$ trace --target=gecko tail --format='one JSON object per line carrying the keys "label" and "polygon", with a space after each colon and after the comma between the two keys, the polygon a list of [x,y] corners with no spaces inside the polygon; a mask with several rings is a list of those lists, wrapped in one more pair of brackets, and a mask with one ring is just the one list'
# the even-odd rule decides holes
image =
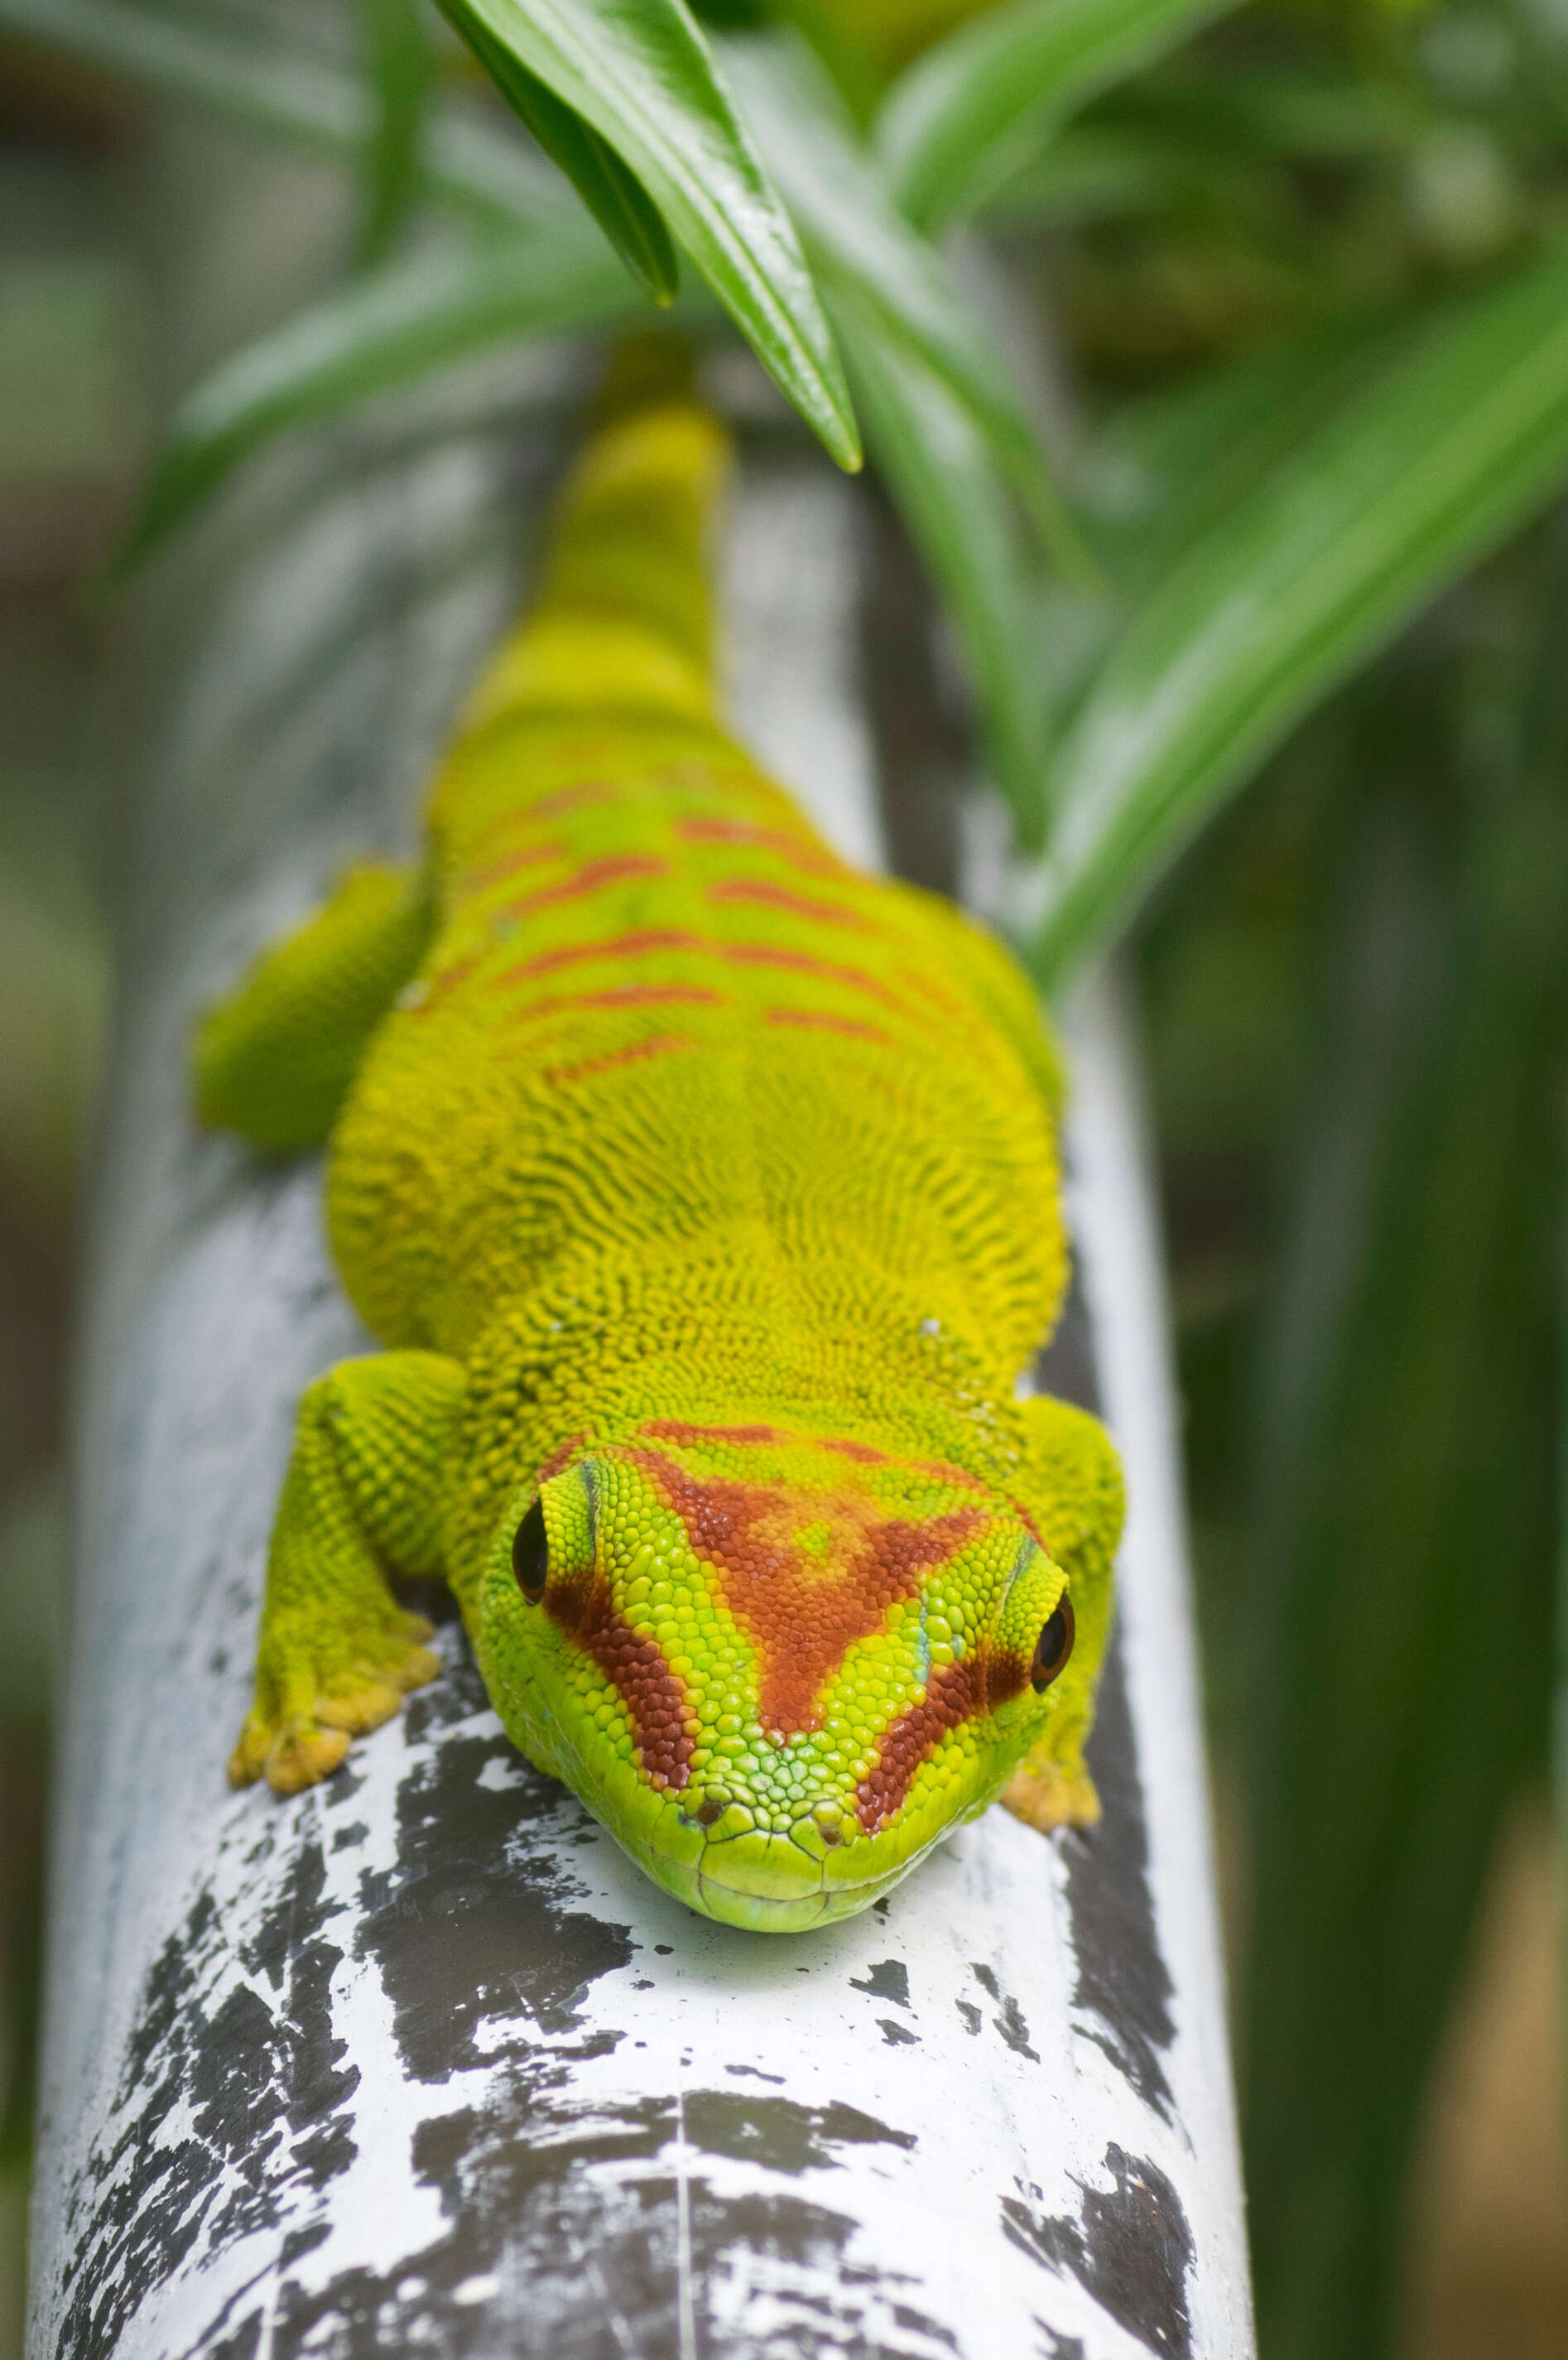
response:
{"label": "gecko tail", "polygon": [[713,628],[710,547],[733,464],[729,433],[691,391],[690,362],[663,355],[655,340],[636,339],[613,358],[593,429],[561,489],[539,599],[503,646],[479,684],[464,719],[469,729],[513,714],[576,709],[659,711],[705,721],[714,718]]}

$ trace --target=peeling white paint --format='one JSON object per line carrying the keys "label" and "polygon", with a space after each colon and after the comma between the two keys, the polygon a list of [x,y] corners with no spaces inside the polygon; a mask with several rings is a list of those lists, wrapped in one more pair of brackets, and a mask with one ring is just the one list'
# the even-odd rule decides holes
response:
{"label": "peeling white paint", "polygon": [[[192,1006],[358,835],[395,836],[443,717],[502,610],[496,573],[445,576],[430,541],[496,497],[495,453],[477,447],[309,523],[215,614],[146,820],[150,843],[181,815],[174,876],[148,901],[99,1228],[99,1280],[88,1338],[79,1617],[62,1781],[36,2234],[34,2360],[273,2360],[382,2352],[588,2360],[1145,2360],[1151,2351],[1247,2360],[1251,2344],[1159,1281],[1122,1029],[1103,992],[1076,1010],[1079,1229],[1104,1392],[1132,1481],[1121,1622],[1138,1760],[1122,1759],[1122,1837],[1137,1850],[1142,1786],[1153,1917],[1141,1933],[1133,1878],[1125,1961],[1116,1959],[1098,1839],[1047,1841],[998,1812],[961,1833],[875,1911],[817,1933],[765,1939],[699,1920],[652,1886],[571,1798],[513,1756],[449,1626],[446,1677],[354,1752],[350,1772],[289,1805],[225,1788],[223,1765],[244,1708],[265,1543],[296,1394],[312,1373],[361,1342],[323,1260],[314,1168],[265,1172],[185,1126],[180,1046]],[[789,468],[749,495],[736,533],[791,531],[790,560],[735,628],[739,697],[787,646],[790,696],[757,711],[773,760],[811,783],[813,809],[864,856],[877,841],[843,593],[849,495]],[[244,694],[252,620],[321,596],[346,648],[266,727]],[[229,781],[238,820],[196,792],[212,774]],[[275,822],[257,806],[280,774],[297,781]]]}

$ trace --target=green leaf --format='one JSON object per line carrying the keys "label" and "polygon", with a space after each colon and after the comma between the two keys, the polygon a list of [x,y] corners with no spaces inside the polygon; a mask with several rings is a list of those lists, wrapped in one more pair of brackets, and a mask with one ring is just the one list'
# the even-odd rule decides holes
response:
{"label": "green leaf", "polygon": [[[1408,2217],[1408,2166],[1500,1824],[1510,1800],[1539,1779],[1547,1728],[1558,1369],[1549,1274],[1557,1257],[1568,915],[1568,567],[1561,563],[1541,653],[1547,698],[1518,762],[1455,748],[1475,706],[1475,672],[1454,693],[1454,639],[1404,648],[1377,686],[1355,757],[1344,883],[1321,960],[1327,1015],[1289,1230],[1285,1294],[1265,1349],[1249,1666],[1254,1724],[1245,1781],[1253,1824],[1252,1935],[1239,2018],[1249,2070],[1244,2127],[1260,2345],[1282,2359],[1381,2360],[1393,2343]],[[1488,650],[1478,671],[1491,702],[1497,660]]]}
{"label": "green leaf", "polygon": [[640,298],[611,251],[574,213],[571,234],[469,256],[429,256],[387,268],[291,317],[285,326],[228,360],[180,405],[145,486],[140,508],[114,558],[116,572],[138,563],[250,453],[288,429],[329,416],[500,341],[620,324],[641,311]]}
{"label": "green leaf", "polygon": [[1049,980],[1113,933],[1196,830],[1305,710],[1385,641],[1421,604],[1546,498],[1568,467],[1568,249],[1562,246],[1456,309],[1406,357],[1306,441],[1190,550],[1128,619],[1057,756],[1054,819],[1041,885],[1045,915],[1031,949],[1038,974]]}
{"label": "green leaf", "polygon": [[1018,5],[983,16],[934,47],[902,76],[888,94],[877,119],[877,142],[894,195],[910,219],[928,230],[973,211],[1035,157],[1044,131],[1063,115],[1236,4],[1236,0],[1018,0]]}
{"label": "green leaf", "polygon": [[673,301],[679,290],[679,264],[675,248],[659,209],[614,146],[535,73],[528,71],[479,15],[470,22],[467,0],[441,1],[515,113],[570,181],[647,296],[662,307]]}
{"label": "green leaf", "polygon": [[1038,830],[1044,752],[1044,708],[1029,628],[1033,595],[1011,504],[982,433],[951,390],[855,293],[834,289],[828,295],[865,418],[870,451],[955,623],[981,716],[993,769],[1026,842]]}
{"label": "green leaf", "polygon": [[375,124],[365,160],[363,217],[356,257],[362,268],[382,260],[408,218],[419,193],[419,147],[433,71],[433,55],[420,12],[420,0],[358,0],[376,105]]}
{"label": "green leaf", "polygon": [[905,342],[970,410],[1064,571],[1083,581],[1094,569],[1053,486],[1021,393],[986,326],[960,293],[947,261],[899,217],[854,134],[825,74],[799,38],[765,37],[731,40],[722,49],[724,62],[794,214],[820,283],[855,299],[845,317],[873,310],[888,333]]}
{"label": "green leaf", "polygon": [[858,466],[860,450],[842,368],[792,224],[722,82],[711,51],[682,0],[441,0],[446,14],[488,63],[501,52],[576,115],[622,163],[700,270],[776,381],[842,466]]}
{"label": "green leaf", "polygon": [[[258,42],[222,19],[136,5],[138,0],[0,0],[0,29],[69,54],[361,170],[375,137],[375,104],[370,93],[355,74],[277,38]],[[426,191],[488,227],[546,229],[572,218],[575,208],[553,173],[516,141],[485,124],[436,110],[428,122],[418,166]]]}
{"label": "green leaf", "polygon": [[1074,478],[1077,505],[1124,591],[1144,593],[1204,533],[1262,483],[1322,426],[1410,350],[1441,315],[1436,306],[1406,304],[1337,319],[1239,359],[1225,361],[1158,393],[1122,403],[1088,443]]}

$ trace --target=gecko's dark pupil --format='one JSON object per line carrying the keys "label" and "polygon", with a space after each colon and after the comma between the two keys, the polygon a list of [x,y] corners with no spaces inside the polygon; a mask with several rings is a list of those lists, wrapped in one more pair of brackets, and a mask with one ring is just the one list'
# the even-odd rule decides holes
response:
{"label": "gecko's dark pupil", "polygon": [[1031,1685],[1037,1692],[1042,1691],[1053,1682],[1064,1668],[1072,1654],[1075,1634],[1075,1622],[1070,1600],[1064,1595],[1040,1631],[1031,1667]]}
{"label": "gecko's dark pupil", "polygon": [[521,1592],[530,1603],[539,1603],[544,1594],[549,1573],[548,1545],[542,1505],[537,1500],[522,1519],[513,1538],[512,1565]]}

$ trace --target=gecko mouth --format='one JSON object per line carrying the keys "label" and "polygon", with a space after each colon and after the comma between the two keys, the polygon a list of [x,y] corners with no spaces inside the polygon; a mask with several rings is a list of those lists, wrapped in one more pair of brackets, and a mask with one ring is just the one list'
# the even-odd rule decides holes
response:
{"label": "gecko mouth", "polygon": [[901,1880],[951,1829],[944,1822],[901,1857],[892,1858],[873,1839],[829,1851],[817,1861],[790,1835],[759,1830],[702,1841],[691,1850],[612,1829],[624,1850],[667,1891],[701,1915],[724,1924],[757,1932],[800,1932],[858,1913]]}

